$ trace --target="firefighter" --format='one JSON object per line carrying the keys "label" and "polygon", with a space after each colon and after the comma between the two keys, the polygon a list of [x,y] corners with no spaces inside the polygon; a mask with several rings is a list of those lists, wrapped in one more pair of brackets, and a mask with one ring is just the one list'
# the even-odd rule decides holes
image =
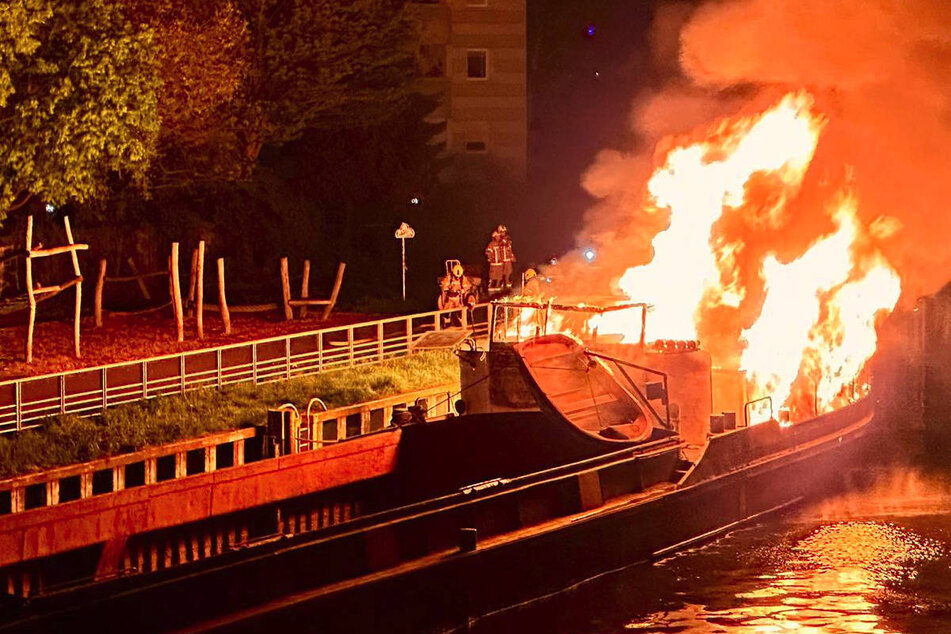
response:
{"label": "firefighter", "polygon": [[[546,291],[546,280],[538,274],[534,268],[527,268],[523,274],[522,279],[522,287],[521,296],[524,301],[531,301],[541,303],[545,301]],[[547,317],[545,309],[539,308],[533,308],[530,312],[534,321],[535,329],[535,335],[545,334],[546,329]]]}
{"label": "firefighter", "polygon": [[497,229],[499,233],[502,244],[503,274],[503,283],[506,290],[512,288],[512,280],[513,268],[516,261],[514,253],[511,239],[508,234],[505,225],[499,225]]}
{"label": "firefighter", "polygon": [[543,280],[533,268],[527,268],[523,275],[522,294],[523,297],[540,300],[544,298]]}
{"label": "firefighter", "polygon": [[492,239],[486,248],[485,252],[489,265],[489,293],[510,289],[512,285],[511,279],[515,258],[511,239],[508,235],[506,225],[499,225],[492,235]]}
{"label": "firefighter", "polygon": [[472,296],[472,284],[464,274],[464,269],[458,260],[447,261],[447,272],[440,282],[440,295],[438,301],[438,309],[443,310],[464,307]]}

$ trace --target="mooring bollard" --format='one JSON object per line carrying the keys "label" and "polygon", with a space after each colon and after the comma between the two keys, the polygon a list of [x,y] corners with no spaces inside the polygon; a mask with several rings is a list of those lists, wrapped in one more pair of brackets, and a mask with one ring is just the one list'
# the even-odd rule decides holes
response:
{"label": "mooring bollard", "polygon": [[461,528],[459,531],[459,541],[458,539],[459,552],[471,552],[476,549],[478,540],[478,532],[476,528]]}

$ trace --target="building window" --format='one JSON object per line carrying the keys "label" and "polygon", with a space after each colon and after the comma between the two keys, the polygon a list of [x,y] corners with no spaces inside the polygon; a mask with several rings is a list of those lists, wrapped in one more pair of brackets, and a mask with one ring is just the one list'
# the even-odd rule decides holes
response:
{"label": "building window", "polygon": [[469,50],[467,53],[467,77],[470,79],[487,79],[487,51],[483,50]]}
{"label": "building window", "polygon": [[466,142],[465,149],[467,153],[485,153],[487,150],[486,143],[487,142],[483,141],[470,140]]}

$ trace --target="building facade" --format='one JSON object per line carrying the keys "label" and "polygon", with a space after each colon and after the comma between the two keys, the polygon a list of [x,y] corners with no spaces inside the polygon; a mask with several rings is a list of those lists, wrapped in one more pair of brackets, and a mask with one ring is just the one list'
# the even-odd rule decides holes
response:
{"label": "building facade", "polygon": [[421,24],[421,45],[420,56],[424,78],[420,82],[420,91],[439,96],[440,106],[429,116],[432,121],[446,123],[445,137],[438,140],[445,144],[446,152],[453,160],[445,175],[450,180],[467,180],[500,170],[509,177],[524,181],[527,169],[527,78],[526,47],[527,39],[526,0],[414,0],[411,7]]}

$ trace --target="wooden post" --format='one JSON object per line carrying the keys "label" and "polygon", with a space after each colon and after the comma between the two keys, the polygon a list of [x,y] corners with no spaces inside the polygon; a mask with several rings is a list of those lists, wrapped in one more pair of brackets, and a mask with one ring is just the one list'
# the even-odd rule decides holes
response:
{"label": "wooden post", "polygon": [[[309,286],[310,264],[310,260],[305,258],[303,266],[303,272],[301,292],[301,299],[305,300],[309,298]],[[301,307],[300,315],[303,319],[307,314],[307,307],[306,304]]]}
{"label": "wooden post", "polygon": [[[75,276],[77,280],[75,287],[74,336],[74,353],[76,358],[81,358],[80,343],[81,309],[82,287],[82,277],[78,258],[78,254],[76,250],[71,250],[70,252]],[[73,245],[74,241],[68,216],[64,216],[64,225],[67,238],[69,245]]]}
{"label": "wooden post", "polygon": [[144,299],[148,302],[151,302],[151,296],[149,292],[144,278],[139,276],[139,274],[134,260],[131,256],[126,259],[132,275],[136,276],[136,280]]}
{"label": "wooden post", "polygon": [[223,258],[217,258],[218,285],[218,296],[219,310],[224,326],[224,332],[227,336],[231,334],[231,327],[230,314],[227,305],[225,287],[225,271]]}
{"label": "wooden post", "polygon": [[196,322],[198,340],[202,340],[204,336],[203,325],[203,302],[204,298],[203,287],[205,244],[203,240],[199,242],[197,252],[196,275],[196,296],[195,300]]}
{"label": "wooden post", "polygon": [[174,301],[173,303],[174,294],[173,281],[171,273],[172,267],[171,263],[172,261],[171,252],[167,259],[167,263],[166,269],[167,273],[169,304],[173,309],[173,317],[174,315]]}
{"label": "wooden post", "polygon": [[97,328],[102,327],[103,323],[102,314],[102,301],[107,265],[107,260],[103,258],[99,262],[99,268],[95,292],[94,305],[94,313],[95,325]]}
{"label": "wooden post", "polygon": [[27,223],[25,243],[25,248],[27,252],[25,260],[25,282],[29,304],[29,310],[26,349],[26,363],[32,363],[32,349],[36,309],[36,301],[33,293],[32,260],[30,252],[32,248],[33,222],[33,215],[27,216]]}
{"label": "wooden post", "polygon": [[188,314],[190,317],[193,313],[196,288],[196,275],[198,254],[198,250],[197,248],[193,250],[192,255],[190,273],[189,288],[187,297],[185,299],[185,305],[188,310]]}
{"label": "wooden post", "polygon": [[288,261],[286,257],[282,257],[280,263],[280,267],[282,290],[283,305],[285,318],[287,321],[293,320],[293,315],[292,308],[289,303],[290,299],[290,293],[288,267]]}
{"label": "wooden post", "polygon": [[335,305],[341,287],[346,265],[346,263],[342,262],[339,263],[336,277],[329,302],[322,316],[322,320],[327,320],[329,317]]}
{"label": "wooden post", "polygon": [[183,313],[181,292],[179,276],[179,243],[173,241],[171,249],[170,269],[172,296],[172,303],[176,323],[177,337],[177,342],[183,342],[184,338],[183,321]]}

